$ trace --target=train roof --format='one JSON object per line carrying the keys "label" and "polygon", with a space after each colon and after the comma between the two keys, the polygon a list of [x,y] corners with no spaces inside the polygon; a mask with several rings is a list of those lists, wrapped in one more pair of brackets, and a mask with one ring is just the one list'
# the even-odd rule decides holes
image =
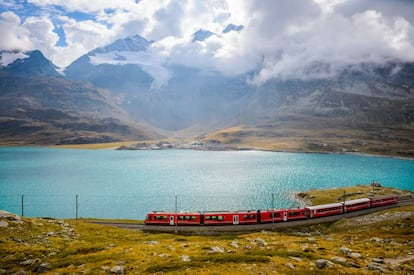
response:
{"label": "train roof", "polygon": [[345,205],[357,204],[358,203],[370,202],[370,199],[368,198],[360,198],[362,199],[357,199],[345,201]]}
{"label": "train roof", "polygon": [[343,205],[343,203],[329,203],[331,204],[326,204],[313,206],[309,206],[305,207],[305,209],[314,210],[322,209],[327,208],[338,207],[342,207]]}

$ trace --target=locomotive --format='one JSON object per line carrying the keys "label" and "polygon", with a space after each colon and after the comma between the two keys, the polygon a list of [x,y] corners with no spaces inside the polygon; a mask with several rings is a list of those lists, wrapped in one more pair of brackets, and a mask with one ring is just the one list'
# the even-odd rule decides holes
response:
{"label": "locomotive", "polygon": [[198,226],[221,225],[237,225],[258,224],[284,222],[306,219],[310,219],[335,215],[376,207],[395,204],[398,202],[398,197],[393,195],[379,197],[355,199],[343,202],[333,203],[300,208],[260,210],[221,211],[187,212],[177,212],[179,213],[160,211],[152,211],[146,215],[145,225],[161,225]]}

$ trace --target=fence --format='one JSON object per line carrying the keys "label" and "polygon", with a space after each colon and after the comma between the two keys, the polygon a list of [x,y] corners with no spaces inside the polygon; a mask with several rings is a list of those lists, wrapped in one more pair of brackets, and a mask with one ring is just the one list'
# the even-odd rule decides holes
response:
{"label": "fence", "polygon": [[285,194],[276,197],[274,192],[265,196],[260,196],[253,194],[241,198],[236,196],[218,195],[213,197],[209,196],[194,196],[175,194],[167,194],[155,196],[135,195],[127,195],[119,196],[75,194],[71,195],[58,194],[4,195],[0,195],[0,210],[5,210],[22,216],[33,217],[78,218],[82,217],[89,218],[114,218],[143,219],[148,212],[154,210],[181,211],[181,210],[192,211],[221,210],[262,209],[290,207],[296,207],[301,205],[301,202],[297,200],[290,194],[288,199]]}

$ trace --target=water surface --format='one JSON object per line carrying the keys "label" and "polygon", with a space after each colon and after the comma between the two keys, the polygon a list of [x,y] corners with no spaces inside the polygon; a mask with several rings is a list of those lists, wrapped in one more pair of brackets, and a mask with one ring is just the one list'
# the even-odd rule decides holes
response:
{"label": "water surface", "polygon": [[[292,192],[356,185],[379,181],[382,185],[414,191],[414,161],[391,158],[336,154],[313,154],[248,151],[226,151],[222,152],[182,150],[147,151],[86,150],[30,147],[0,147],[0,209],[21,214],[21,199],[24,194],[24,216],[45,216],[69,218],[75,217],[76,209],[76,195],[78,195],[78,215],[84,217],[143,219],[146,212],[153,210],[175,210],[175,200],[177,196],[177,210],[210,210],[261,209],[275,207],[294,207],[300,205],[292,196]],[[272,192],[275,198],[272,203]]]}

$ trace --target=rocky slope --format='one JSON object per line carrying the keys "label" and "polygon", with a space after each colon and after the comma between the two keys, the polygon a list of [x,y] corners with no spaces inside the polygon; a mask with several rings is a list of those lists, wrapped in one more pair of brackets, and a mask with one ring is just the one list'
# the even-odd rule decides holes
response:
{"label": "rocky slope", "polygon": [[117,104],[117,100],[109,92],[98,89],[86,83],[68,80],[58,73],[55,66],[38,51],[28,53],[26,58],[18,59],[0,69],[0,126],[1,130],[0,137],[2,143],[11,144],[56,144],[109,142],[130,139],[151,139],[159,136],[139,126],[131,120],[126,112]]}

